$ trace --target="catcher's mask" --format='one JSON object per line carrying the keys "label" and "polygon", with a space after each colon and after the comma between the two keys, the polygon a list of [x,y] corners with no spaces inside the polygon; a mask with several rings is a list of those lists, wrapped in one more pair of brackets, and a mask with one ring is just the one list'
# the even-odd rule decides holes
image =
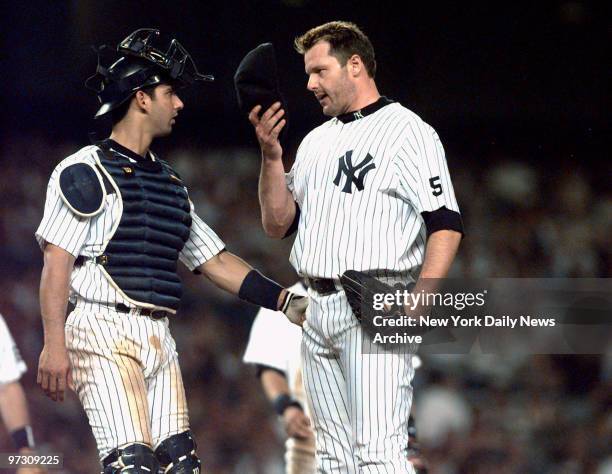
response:
{"label": "catcher's mask", "polygon": [[199,72],[191,56],[177,40],[168,38],[161,34],[158,29],[143,28],[135,31],[118,44],[116,51],[121,56],[108,67],[102,66],[102,56],[108,53],[112,53],[112,49],[104,45],[93,49],[98,54],[98,62],[95,74],[87,79],[85,83],[86,87],[96,92],[101,105],[94,117],[98,118],[118,107],[133,95],[137,90],[164,82],[169,82],[178,87],[182,87],[190,85],[196,81],[212,82],[215,78],[211,75],[204,75]]}

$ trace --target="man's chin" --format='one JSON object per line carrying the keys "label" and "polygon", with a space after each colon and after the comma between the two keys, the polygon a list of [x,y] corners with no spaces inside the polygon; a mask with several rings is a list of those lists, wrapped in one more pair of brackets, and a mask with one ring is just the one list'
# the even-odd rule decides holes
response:
{"label": "man's chin", "polygon": [[157,137],[165,137],[171,134],[172,132],[172,126],[170,126],[166,129],[161,131],[157,134]]}
{"label": "man's chin", "polygon": [[329,105],[326,105],[322,106],[322,111],[323,115],[330,117],[334,117],[337,115],[338,115],[334,109]]}

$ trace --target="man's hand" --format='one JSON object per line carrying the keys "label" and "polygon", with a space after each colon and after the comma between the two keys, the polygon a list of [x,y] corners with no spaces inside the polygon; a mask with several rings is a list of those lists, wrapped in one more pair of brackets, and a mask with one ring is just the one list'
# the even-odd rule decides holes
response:
{"label": "man's hand", "polygon": [[39,364],[37,378],[37,382],[48,397],[55,401],[63,401],[66,389],[72,385],[70,366],[67,350],[63,345],[51,345],[45,344],[39,358]]}
{"label": "man's hand", "polygon": [[306,310],[308,306],[308,297],[298,295],[286,289],[280,294],[279,300],[282,301],[278,309],[284,313],[291,322],[301,327],[306,319]]}
{"label": "man's hand", "polygon": [[313,438],[314,434],[310,426],[310,421],[303,411],[303,410],[295,406],[290,406],[283,412],[283,421],[287,435],[294,438],[301,439]]}
{"label": "man's hand", "polygon": [[261,148],[263,158],[275,161],[282,160],[282,148],[278,139],[280,133],[287,121],[282,118],[285,112],[281,107],[281,103],[276,101],[260,118],[261,106],[259,105],[255,106],[248,115],[249,120],[254,127],[257,138]]}

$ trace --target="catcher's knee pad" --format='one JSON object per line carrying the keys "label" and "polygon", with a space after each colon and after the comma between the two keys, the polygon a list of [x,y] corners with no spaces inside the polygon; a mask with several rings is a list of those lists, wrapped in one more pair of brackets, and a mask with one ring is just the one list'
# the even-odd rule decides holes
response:
{"label": "catcher's knee pad", "polygon": [[155,450],[155,454],[160,463],[164,473],[173,474],[200,474],[201,470],[201,463],[196,453],[197,446],[191,432],[188,430],[179,434],[171,436],[161,442]]}
{"label": "catcher's knee pad", "polygon": [[159,469],[159,463],[152,449],[147,445],[138,443],[134,443],[114,450],[103,459],[103,474],[157,474]]}

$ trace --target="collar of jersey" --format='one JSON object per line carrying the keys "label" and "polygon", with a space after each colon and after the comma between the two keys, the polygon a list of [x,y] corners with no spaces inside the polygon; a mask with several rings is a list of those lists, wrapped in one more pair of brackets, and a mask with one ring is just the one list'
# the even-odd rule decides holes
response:
{"label": "collar of jersey", "polygon": [[148,153],[148,159],[142,156],[125,147],[112,139],[108,138],[103,141],[103,145],[105,145],[107,149],[111,151],[122,155],[136,162],[140,163],[154,161],[154,160],[150,151]]}
{"label": "collar of jersey", "polygon": [[382,95],[377,101],[359,110],[339,115],[336,118],[343,123],[348,123],[362,118],[368,115],[372,114],[387,105],[393,103],[393,101]]}

